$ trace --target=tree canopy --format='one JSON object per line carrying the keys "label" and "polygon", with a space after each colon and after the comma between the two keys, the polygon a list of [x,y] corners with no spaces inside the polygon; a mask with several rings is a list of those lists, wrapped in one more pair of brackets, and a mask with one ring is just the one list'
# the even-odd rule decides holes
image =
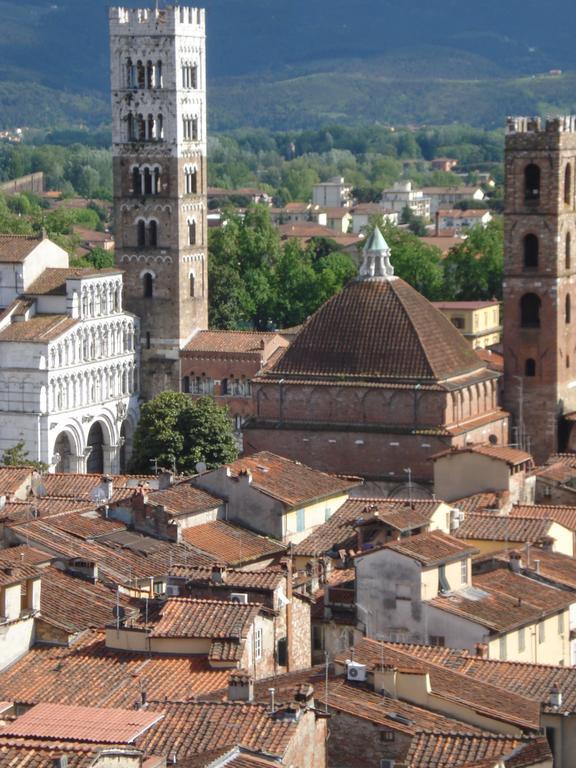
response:
{"label": "tree canopy", "polygon": [[175,468],[178,473],[195,474],[197,462],[205,462],[208,468],[214,468],[236,459],[238,454],[230,419],[226,408],[219,406],[211,397],[204,397],[194,400],[182,393],[167,391],[160,394],[142,406],[140,419],[134,437],[134,446],[130,469],[136,473],[150,473],[152,465],[156,464],[161,467]]}
{"label": "tree canopy", "polygon": [[45,463],[33,460],[29,458],[29,451],[26,450],[25,442],[22,439],[10,448],[4,450],[2,458],[2,466],[28,466],[40,472],[46,471],[49,467]]}

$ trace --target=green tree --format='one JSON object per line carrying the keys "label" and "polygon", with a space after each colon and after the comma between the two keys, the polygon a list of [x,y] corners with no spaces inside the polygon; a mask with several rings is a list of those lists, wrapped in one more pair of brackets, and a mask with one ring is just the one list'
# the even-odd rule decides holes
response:
{"label": "green tree", "polygon": [[405,206],[401,213],[400,222],[408,226],[408,227],[412,233],[418,236],[424,236],[428,233],[423,218],[415,214],[409,206]]}
{"label": "green tree", "polygon": [[489,300],[493,298],[501,298],[504,259],[503,250],[503,228],[501,220],[494,220],[485,227],[478,226],[471,229],[463,242],[452,248],[444,261],[444,298],[452,300]]}
{"label": "green tree", "polygon": [[395,274],[403,279],[430,300],[438,300],[443,298],[443,272],[440,249],[425,244],[413,233],[386,223],[382,228],[382,232],[391,250],[391,261],[395,270]]}
{"label": "green tree", "polygon": [[195,473],[196,462],[204,461],[210,469],[233,460],[237,457],[237,450],[229,417],[226,409],[216,404],[212,398],[204,397],[194,400],[182,393],[166,391],[142,406],[140,420],[134,436],[134,449],[131,464],[131,471],[149,473],[153,462],[157,461],[159,466],[175,467],[178,472],[189,474]]}
{"label": "green tree", "polygon": [[92,266],[97,269],[103,269],[113,267],[115,266],[115,261],[114,252],[100,247],[94,247],[89,253],[87,258]]}
{"label": "green tree", "polygon": [[12,447],[4,450],[2,460],[2,466],[28,466],[42,472],[47,471],[49,467],[45,463],[29,459],[29,451],[26,450],[25,443],[22,439]]}

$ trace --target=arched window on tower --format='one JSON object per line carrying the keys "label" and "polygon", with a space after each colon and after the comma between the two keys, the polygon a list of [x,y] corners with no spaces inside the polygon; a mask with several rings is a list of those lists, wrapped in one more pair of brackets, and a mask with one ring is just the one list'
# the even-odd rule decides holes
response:
{"label": "arched window on tower", "polygon": [[146,77],[145,68],[141,60],[139,60],[136,65],[137,77],[137,84],[138,88],[145,88],[145,83]]}
{"label": "arched window on tower", "polygon": [[568,163],[565,168],[564,181],[564,204],[568,206],[572,206],[572,167],[570,163]]}
{"label": "arched window on tower", "polygon": [[140,141],[146,141],[146,122],[144,117],[142,114],[138,114],[137,119],[137,139]]}
{"label": "arched window on tower", "polygon": [[160,191],[160,169],[156,166],[153,173],[153,186],[152,193],[157,195]]}
{"label": "arched window on tower", "polygon": [[146,87],[150,89],[154,87],[154,67],[153,62],[149,60],[146,66]]}
{"label": "arched window on tower", "polygon": [[147,119],[147,131],[146,136],[147,140],[151,141],[156,138],[156,126],[153,114],[148,114]]}
{"label": "arched window on tower", "polygon": [[164,134],[163,115],[158,113],[157,120],[156,129],[156,133],[155,138],[158,140],[164,140]]}
{"label": "arched window on tower", "polygon": [[536,328],[540,327],[540,313],[541,301],[538,295],[533,293],[530,293],[523,295],[520,301],[521,319],[521,327],[526,328]]}
{"label": "arched window on tower", "polygon": [[537,236],[533,234],[527,234],[524,238],[523,242],[524,262],[524,268],[529,269],[538,268],[539,252],[539,241]]}
{"label": "arched window on tower", "polygon": [[144,248],[146,244],[146,226],[144,220],[139,220],[137,223],[137,243],[139,248]]}
{"label": "arched window on tower", "polygon": [[149,168],[144,168],[144,195],[148,195],[152,194],[152,175]]}
{"label": "arched window on tower", "polygon": [[189,245],[196,245],[196,222],[193,220],[188,222],[188,237]]}
{"label": "arched window on tower", "polygon": [[135,86],[134,77],[134,66],[131,58],[128,58],[126,65],[126,82],[127,88],[132,88]]}
{"label": "arched window on tower", "polygon": [[127,116],[127,124],[128,140],[132,141],[136,140],[137,136],[136,119],[131,111]]}
{"label": "arched window on tower", "polygon": [[163,86],[162,60],[158,60],[156,64],[156,68],[155,87],[158,88],[162,88]]}
{"label": "arched window on tower", "polygon": [[142,194],[142,179],[140,170],[138,167],[134,167],[132,173],[132,178],[133,194],[139,196]]}
{"label": "arched window on tower", "polygon": [[567,232],[565,240],[565,268],[570,270],[571,266],[571,233]]}
{"label": "arched window on tower", "polygon": [[565,298],[565,323],[568,324],[571,322],[571,298],[570,294],[567,294]]}
{"label": "arched window on tower", "polygon": [[144,298],[152,298],[154,291],[154,277],[150,272],[146,272],[143,276],[143,294]]}
{"label": "arched window on tower", "polygon": [[540,196],[541,175],[539,166],[532,163],[527,165],[524,171],[524,194],[525,200],[530,201],[539,200]]}
{"label": "arched window on tower", "polygon": [[534,377],[536,374],[536,363],[534,359],[528,358],[525,362],[525,376],[530,377]]}
{"label": "arched window on tower", "polygon": [[157,247],[158,243],[158,225],[155,220],[151,220],[149,224],[149,247]]}

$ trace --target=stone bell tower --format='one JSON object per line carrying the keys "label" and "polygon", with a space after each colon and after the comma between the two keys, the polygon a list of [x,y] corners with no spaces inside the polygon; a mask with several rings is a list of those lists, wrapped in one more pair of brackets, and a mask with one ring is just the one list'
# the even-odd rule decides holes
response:
{"label": "stone bell tower", "polygon": [[504,356],[505,362],[505,405],[514,417],[515,441],[534,453],[537,462],[542,462],[552,453],[569,447],[572,415],[576,409],[576,309],[576,255],[575,180],[576,158],[576,117],[562,117],[541,122],[539,118],[512,118],[508,120],[505,150],[506,189],[505,196]]}
{"label": "stone bell tower", "polygon": [[207,284],[205,23],[204,10],[180,6],[161,8],[132,9],[116,7],[109,10],[113,129],[114,211],[117,265],[124,270],[125,307],[140,318],[141,368],[141,391],[147,399],[166,389],[179,390],[179,351],[197,330],[207,328]]}

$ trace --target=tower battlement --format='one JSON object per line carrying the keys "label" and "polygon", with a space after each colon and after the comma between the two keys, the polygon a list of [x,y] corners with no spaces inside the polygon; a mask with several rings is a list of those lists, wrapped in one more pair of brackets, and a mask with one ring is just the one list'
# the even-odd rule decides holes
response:
{"label": "tower battlement", "polygon": [[205,9],[183,6],[169,6],[161,9],[113,7],[109,9],[110,34],[133,35],[193,33],[205,33]]}
{"label": "tower battlement", "polygon": [[530,117],[526,116],[512,117],[507,117],[506,128],[506,135],[526,133],[576,133],[576,115],[563,115],[543,120],[539,117]]}

